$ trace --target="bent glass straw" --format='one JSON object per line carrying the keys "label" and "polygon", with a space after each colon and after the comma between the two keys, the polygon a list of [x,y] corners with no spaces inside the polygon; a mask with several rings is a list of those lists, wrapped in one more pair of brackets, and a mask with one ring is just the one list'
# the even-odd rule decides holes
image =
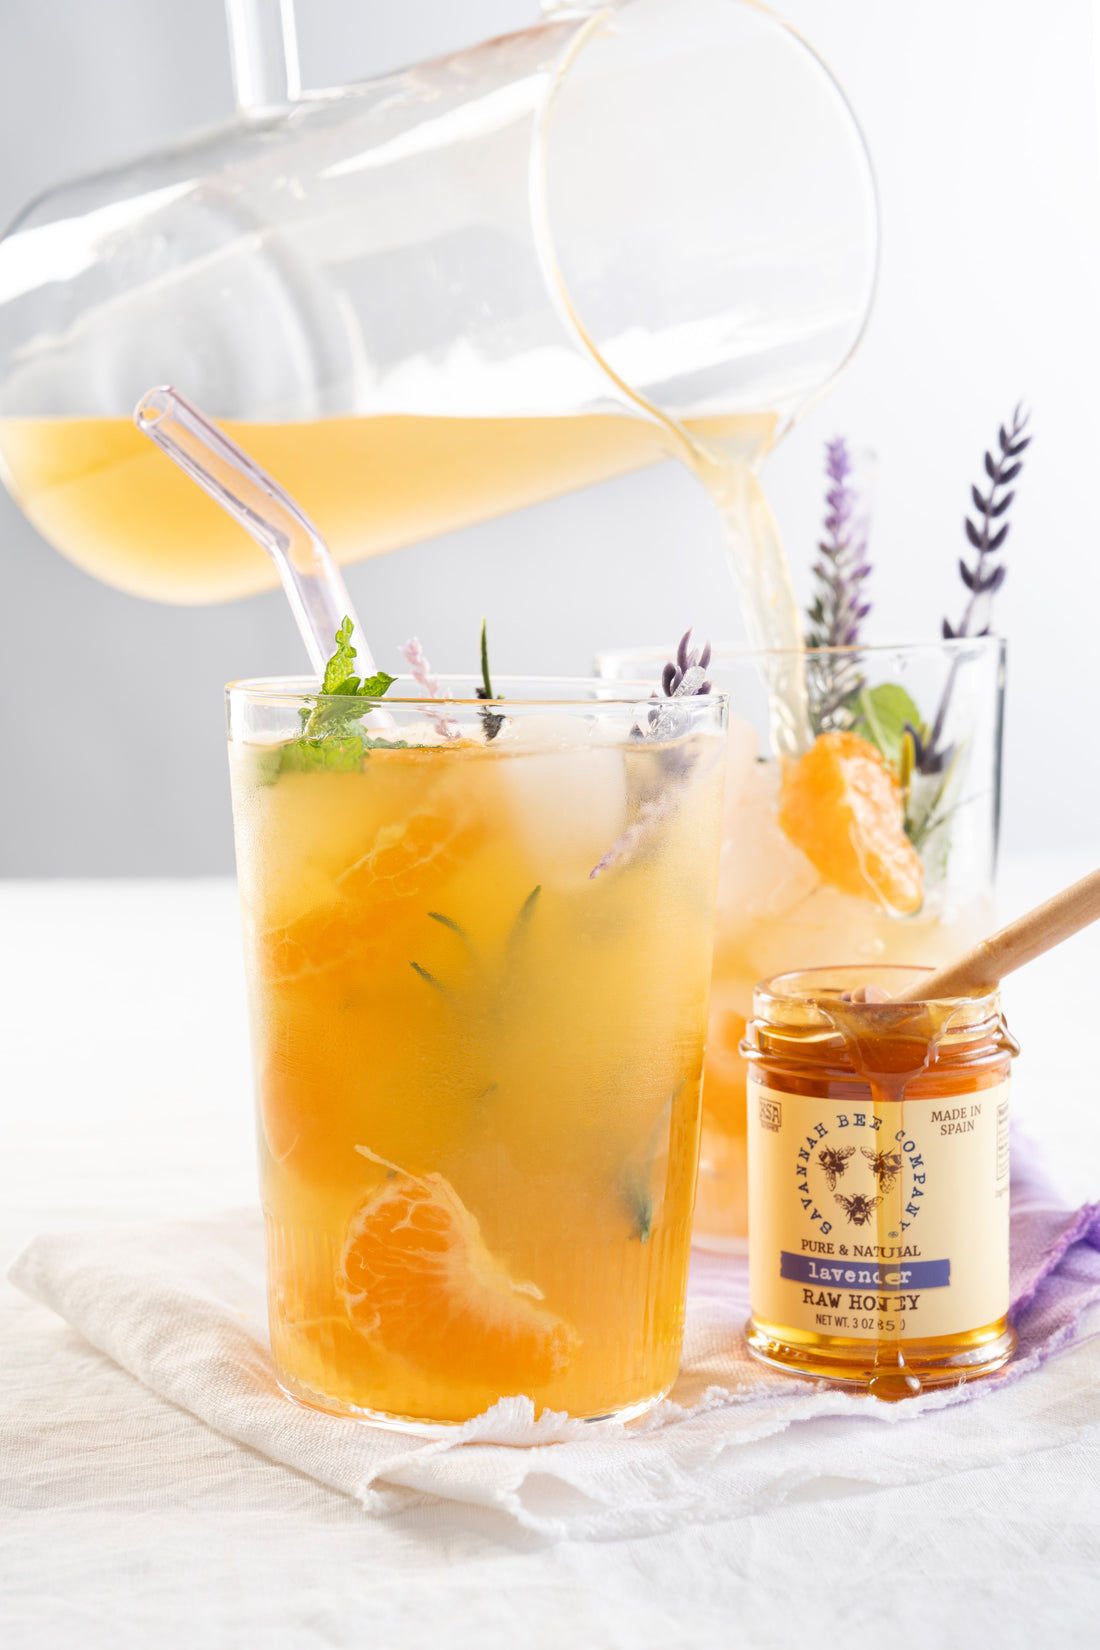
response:
{"label": "bent glass straw", "polygon": [[134,410],[134,424],[249,533],[275,564],[315,671],[321,676],[334,648],[336,631],[345,616],[351,617],[359,668],[364,677],[373,674],[376,667],[340,572],[319,532],[289,494],[239,447],[171,385],[148,390]]}

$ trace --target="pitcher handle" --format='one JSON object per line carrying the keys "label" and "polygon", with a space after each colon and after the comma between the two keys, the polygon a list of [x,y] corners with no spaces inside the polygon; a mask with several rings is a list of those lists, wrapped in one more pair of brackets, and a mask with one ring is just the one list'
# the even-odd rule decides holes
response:
{"label": "pitcher handle", "polygon": [[302,93],[294,6],[294,0],[225,0],[228,28],[231,65],[238,111],[246,115],[269,113],[297,101]]}

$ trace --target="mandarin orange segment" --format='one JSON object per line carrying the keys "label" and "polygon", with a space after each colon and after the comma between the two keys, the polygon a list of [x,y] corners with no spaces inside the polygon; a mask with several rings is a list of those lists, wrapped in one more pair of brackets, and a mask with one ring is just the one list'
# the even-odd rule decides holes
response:
{"label": "mandarin orange segment", "polygon": [[747,1031],[747,1022],[743,1016],[731,1011],[723,1011],[711,1014],[703,1089],[703,1122],[722,1133],[744,1136],[746,1128],[746,1069],[739,1053],[740,1044]]}
{"label": "mandarin orange segment", "polygon": [[413,813],[401,825],[388,824],[380,827],[368,851],[336,878],[338,898],[261,937],[261,951],[269,981],[286,982],[338,966],[351,956],[369,953],[407,909],[413,896],[427,896],[474,843],[478,830],[472,820],[426,809]]}
{"label": "mandarin orange segment", "polygon": [[778,821],[788,838],[807,855],[826,883],[857,897],[875,900],[892,911],[908,915],[920,909],[923,898],[923,872],[920,858],[905,834],[901,786],[874,744],[848,731],[822,733],[806,753],[784,768]]}
{"label": "mandarin orange segment", "polygon": [[369,1194],[351,1219],[337,1282],[350,1319],[361,1334],[427,1371],[493,1388],[500,1395],[528,1394],[566,1366],[580,1342],[573,1329],[539,1303],[534,1285],[516,1283],[486,1248],[478,1223],[446,1179],[434,1172],[420,1177],[399,1171]]}

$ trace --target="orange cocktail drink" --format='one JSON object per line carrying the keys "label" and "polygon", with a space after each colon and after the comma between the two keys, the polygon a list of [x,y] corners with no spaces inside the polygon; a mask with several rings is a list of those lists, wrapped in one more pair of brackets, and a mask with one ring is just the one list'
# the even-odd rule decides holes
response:
{"label": "orange cocktail drink", "polygon": [[[757,983],[789,970],[867,964],[937,965],[976,942],[993,924],[993,887],[998,831],[1003,643],[993,638],[894,647],[806,650],[801,661],[809,704],[820,706],[837,677],[847,690],[842,715],[818,716],[803,750],[793,757],[778,751],[768,686],[771,655],[718,653],[707,672],[730,697],[727,772],[712,991],[704,1086],[700,1176],[695,1217],[695,1241],[717,1249],[742,1249],[747,1238],[747,1067],[741,1048]],[[661,656],[629,652],[600,661],[608,674],[650,675]]]}
{"label": "orange cocktail drink", "polygon": [[446,702],[385,701],[391,726],[349,722],[327,740],[300,737],[306,697],[294,684],[259,683],[230,688],[232,784],[257,1083],[272,1345],[281,1384],[295,1399],[343,1414],[457,1423],[514,1394],[577,1416],[632,1413],[668,1389],[678,1368],[696,1167],[722,788],[724,704],[717,698],[680,699],[657,727],[639,688],[600,703],[583,684],[505,685],[504,703]]}

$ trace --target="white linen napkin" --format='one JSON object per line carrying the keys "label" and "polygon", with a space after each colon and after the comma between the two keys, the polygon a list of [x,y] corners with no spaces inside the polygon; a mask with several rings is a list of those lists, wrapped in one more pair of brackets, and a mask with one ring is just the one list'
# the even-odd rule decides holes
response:
{"label": "white linen napkin", "polygon": [[[428,1495],[493,1508],[546,1537],[612,1538],[651,1533],[680,1523],[745,1513],[786,1498],[928,1479],[1064,1442],[1091,1411],[1100,1365],[1100,1344],[1051,1364],[1039,1382],[1019,1379],[1056,1351],[1082,1338],[1082,1313],[1100,1294],[1099,1211],[1067,1211],[1032,1198],[1014,1211],[1014,1233],[1032,1237],[1013,1276],[1022,1354],[1009,1369],[990,1379],[893,1405],[772,1372],[749,1359],[742,1332],[747,1310],[747,1266],[738,1258],[695,1255],[689,1296],[683,1370],[670,1397],[639,1421],[586,1423],[551,1414],[535,1421],[530,1400],[511,1399],[435,1440],[307,1411],[279,1392],[267,1343],[261,1220],[252,1209],[189,1222],[36,1238],[15,1262],[9,1276],[24,1292],[56,1310],[91,1342],[162,1397],[190,1411],[221,1433],[358,1500],[370,1513],[385,1513]],[[944,1412],[910,1425],[929,1410]]]}

